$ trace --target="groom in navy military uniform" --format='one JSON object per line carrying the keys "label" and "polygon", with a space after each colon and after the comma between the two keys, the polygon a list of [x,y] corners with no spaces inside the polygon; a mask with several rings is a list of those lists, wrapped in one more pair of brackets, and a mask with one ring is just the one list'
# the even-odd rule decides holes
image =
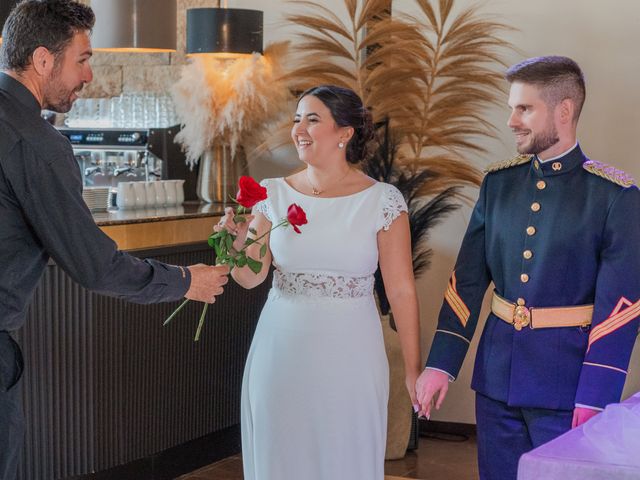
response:
{"label": "groom in navy military uniform", "polygon": [[607,165],[586,158],[576,140],[577,123],[585,97],[584,77],[578,65],[570,58],[553,56],[528,59],[510,68],[505,76],[511,85],[509,101],[511,112],[508,123],[516,138],[519,157],[490,166],[484,180],[446,292],[427,366],[416,385],[422,414],[429,415],[432,401],[438,409],[446,395],[448,383],[457,376],[478,322],[482,299],[491,281],[495,284],[490,313],[479,343],[472,383],[475,392],[480,479],[516,479],[519,456],[593,417],[609,403],[619,402],[637,330],[640,311],[640,220],[640,192],[630,176]]}

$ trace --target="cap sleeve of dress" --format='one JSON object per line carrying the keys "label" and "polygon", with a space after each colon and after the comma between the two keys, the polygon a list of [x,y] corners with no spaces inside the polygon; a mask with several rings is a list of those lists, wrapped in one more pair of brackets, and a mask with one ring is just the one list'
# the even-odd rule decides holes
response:
{"label": "cap sleeve of dress", "polygon": [[257,212],[261,213],[271,222],[273,222],[273,218],[271,206],[270,198],[273,192],[273,188],[272,179],[264,179],[259,182],[261,186],[265,187],[267,190],[267,199],[264,200],[255,204],[253,208],[253,212]]}
{"label": "cap sleeve of dress", "polygon": [[405,200],[401,192],[394,186],[384,183],[382,184],[382,194],[381,205],[378,223],[377,230],[383,229],[388,230],[393,221],[400,216],[401,212],[408,212],[408,208]]}

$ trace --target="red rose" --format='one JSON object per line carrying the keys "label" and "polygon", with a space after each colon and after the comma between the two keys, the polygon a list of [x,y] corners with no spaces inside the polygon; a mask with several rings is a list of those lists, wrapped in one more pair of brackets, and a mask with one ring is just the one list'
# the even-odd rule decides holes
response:
{"label": "red rose", "polygon": [[239,187],[239,190],[236,196],[236,201],[245,208],[252,208],[257,203],[267,198],[267,192],[266,188],[261,186],[250,176],[241,176],[238,183]]}
{"label": "red rose", "polygon": [[296,233],[300,234],[301,232],[298,227],[307,223],[306,215],[304,211],[301,207],[296,204],[291,204],[287,211],[287,219],[289,223],[293,228]]}

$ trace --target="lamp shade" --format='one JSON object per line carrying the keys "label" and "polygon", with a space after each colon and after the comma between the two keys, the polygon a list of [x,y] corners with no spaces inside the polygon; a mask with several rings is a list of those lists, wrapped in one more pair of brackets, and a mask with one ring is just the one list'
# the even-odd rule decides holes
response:
{"label": "lamp shade", "polygon": [[186,54],[214,53],[223,54],[250,54],[254,52],[263,53],[263,12],[255,10],[224,8],[196,8],[187,10],[187,43]]}
{"label": "lamp shade", "polygon": [[15,6],[18,0],[0,0],[0,42],[2,38],[2,32],[5,23],[11,11]]}
{"label": "lamp shade", "polygon": [[176,51],[176,32],[177,28],[176,17],[176,0],[92,0],[91,5],[96,16],[96,22],[92,36],[92,45],[95,50],[118,51],[149,52]]}

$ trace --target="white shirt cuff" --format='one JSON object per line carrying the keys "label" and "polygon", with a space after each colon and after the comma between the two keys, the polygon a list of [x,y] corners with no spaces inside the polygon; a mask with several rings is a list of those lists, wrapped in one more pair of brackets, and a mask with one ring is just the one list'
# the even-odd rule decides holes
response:
{"label": "white shirt cuff", "polygon": [[588,405],[580,404],[577,403],[576,402],[575,407],[585,408],[598,411],[602,411],[605,409]]}
{"label": "white shirt cuff", "polygon": [[455,381],[455,377],[448,372],[444,371],[444,370],[432,367],[425,367],[425,370],[433,370],[441,372],[447,374],[449,377],[449,382],[451,382]]}

